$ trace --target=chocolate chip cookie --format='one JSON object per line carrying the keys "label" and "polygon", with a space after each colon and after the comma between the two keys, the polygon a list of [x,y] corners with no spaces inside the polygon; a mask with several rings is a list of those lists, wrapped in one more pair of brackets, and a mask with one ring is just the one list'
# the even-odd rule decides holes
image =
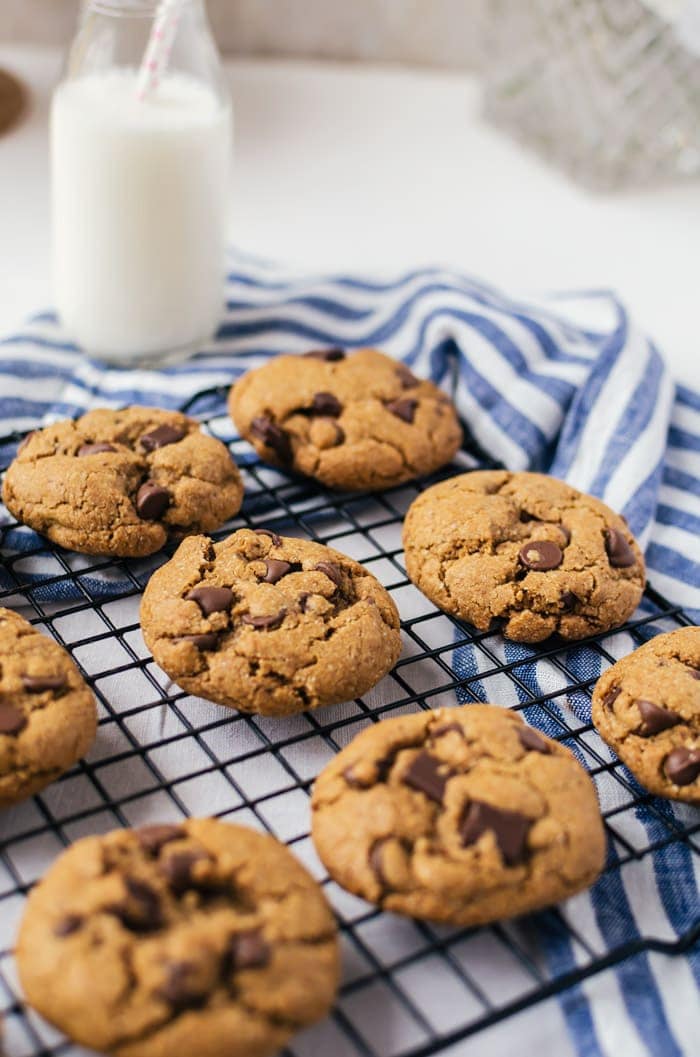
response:
{"label": "chocolate chip cookie", "polygon": [[619,661],[605,672],[596,685],[592,703],[592,718],[598,732],[650,792],[666,797],[700,804],[700,627],[688,627],[657,636]]}
{"label": "chocolate chip cookie", "polygon": [[340,973],[335,922],[319,886],[284,846],[269,836],[216,820],[190,820],[179,826],[162,825],[134,831],[124,830],[80,840],[64,853],[30,895],[19,933],[17,956],[20,978],[29,1004],[81,1045],[121,1057],[264,1057],[278,1052],[295,1032],[323,1017],[333,1001]]}
{"label": "chocolate chip cookie", "polygon": [[498,621],[505,636],[516,641],[537,643],[557,632],[565,639],[574,640],[619,626],[634,612],[645,587],[645,567],[641,550],[623,519],[600,501],[558,480],[541,474],[479,471],[457,476],[425,490],[408,510],[403,535],[407,572],[412,581],[435,605],[484,631]]}
{"label": "chocolate chip cookie", "polygon": [[8,609],[0,608],[0,807],[5,807],[34,795],[72,767],[89,749],[95,737],[97,718],[94,698],[68,654],[55,642],[36,631],[25,619]]}
{"label": "chocolate chip cookie", "polygon": [[63,547],[89,554],[133,557],[149,555],[162,547],[170,533],[213,531],[240,509],[243,492],[240,475],[225,445],[202,432],[195,421],[179,413],[143,407],[131,407],[121,411],[95,409],[76,420],[63,421],[29,435],[6,474],[2,500],[16,518]]}
{"label": "chocolate chip cookie", "polygon": [[345,888],[389,911],[468,927],[517,915],[557,902],[592,884],[603,867],[605,848],[604,832],[593,784],[570,752],[525,724],[516,713],[491,705],[469,705],[386,720],[364,730],[326,767],[317,780],[312,797],[312,834],[316,849],[332,877]]}
{"label": "chocolate chip cookie", "polygon": [[453,405],[433,383],[419,379],[404,365],[370,348],[347,355],[342,349],[330,349],[299,356],[283,355],[244,376],[232,389],[229,402],[231,415],[241,435],[250,441],[264,460],[315,478],[328,487],[347,490],[379,490],[429,473],[450,461],[461,444],[462,434]]}
{"label": "chocolate chip cookie", "polygon": [[360,696],[376,684],[397,661],[401,647],[398,612],[387,592],[369,572],[350,558],[314,542],[282,537],[271,531],[241,529],[217,545],[202,536],[185,539],[170,562],[154,573],[146,589],[140,610],[143,636],[157,663],[183,690],[242,711],[283,716]]}

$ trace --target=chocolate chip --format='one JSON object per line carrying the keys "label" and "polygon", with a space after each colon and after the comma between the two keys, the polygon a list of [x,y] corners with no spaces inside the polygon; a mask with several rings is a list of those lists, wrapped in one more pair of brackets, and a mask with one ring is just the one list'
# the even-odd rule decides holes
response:
{"label": "chocolate chip", "polygon": [[150,932],[161,928],[164,922],[163,913],[158,893],[149,885],[144,882],[127,877],[124,882],[127,893],[127,901],[121,904],[117,904],[106,908],[107,912],[113,914],[129,930],[137,932]]}
{"label": "chocolate chip", "polygon": [[368,861],[371,869],[380,884],[386,884],[386,879],[382,870],[383,846],[385,845],[387,838],[383,838],[374,841],[369,852]]}
{"label": "chocolate chip", "polygon": [[416,756],[403,776],[403,783],[423,793],[431,799],[438,803],[442,803],[447,781],[452,775],[447,765],[439,759],[423,750]]}
{"label": "chocolate chip", "polygon": [[310,593],[304,592],[299,597],[299,608],[302,613],[307,613],[307,602],[310,596],[311,597]]}
{"label": "chocolate chip", "polygon": [[167,978],[157,993],[176,1012],[201,1006],[206,1001],[206,995],[202,993],[191,978],[195,967],[192,963],[184,962],[170,963],[167,967]]}
{"label": "chocolate chip", "polygon": [[551,749],[546,740],[537,733],[534,729],[529,726],[519,726],[517,731],[520,742],[524,749],[543,754],[551,754]]}
{"label": "chocolate chip", "polygon": [[18,709],[11,705],[5,704],[0,704],[0,735],[15,735],[21,732],[26,726],[28,721],[26,716]]}
{"label": "chocolate chip", "polygon": [[205,617],[217,612],[229,611],[234,601],[234,595],[231,589],[227,587],[202,586],[190,590],[184,599],[196,602]]}
{"label": "chocolate chip", "polygon": [[562,607],[562,612],[569,613],[573,611],[580,600],[572,591],[564,591],[560,598],[560,603]]}
{"label": "chocolate chip", "polygon": [[601,700],[601,704],[607,709],[611,710],[614,703],[621,692],[621,687],[613,686],[604,694]]}
{"label": "chocolate chip", "polygon": [[273,584],[277,582],[293,570],[294,566],[289,562],[283,560],[273,559],[265,559],[266,575],[262,578],[263,582]]}
{"label": "chocolate chip", "polygon": [[405,364],[399,364],[396,368],[396,373],[399,378],[403,389],[409,389],[414,388],[420,385],[420,381]]}
{"label": "chocolate chip", "polygon": [[642,724],[637,733],[645,737],[652,736],[677,725],[682,722],[682,718],[674,712],[659,706],[652,702],[638,699],[635,703],[642,719]]}
{"label": "chocolate chip", "polygon": [[335,437],[334,442],[332,446],[339,446],[345,442],[346,436],[345,432],[336,422],[332,422],[335,430]]}
{"label": "chocolate chip", "polygon": [[337,362],[345,359],[346,355],[344,348],[334,347],[323,350],[313,350],[303,354],[304,358],[312,358],[328,362]]}
{"label": "chocolate chip", "polygon": [[373,783],[365,781],[359,779],[355,773],[353,766],[349,766],[342,771],[342,776],[348,785],[353,788],[366,788],[368,787]]}
{"label": "chocolate chip", "polygon": [[139,487],[136,497],[136,509],[139,516],[145,520],[156,520],[161,517],[171,502],[171,494],[167,489],[152,481],[147,481]]}
{"label": "chocolate chip", "polygon": [[184,430],[164,424],[145,434],[140,437],[140,442],[143,448],[149,453],[166,446],[179,442],[184,438],[186,434]]}
{"label": "chocolate chip", "polygon": [[519,514],[519,521],[522,523],[530,523],[534,521],[539,521],[540,519],[525,510],[521,510]]}
{"label": "chocolate chip", "polygon": [[700,749],[691,749],[684,747],[680,747],[673,750],[665,759],[663,769],[670,781],[679,786],[685,786],[691,784],[700,774]]}
{"label": "chocolate chip", "polygon": [[636,564],[636,557],[630,545],[622,532],[615,529],[609,529],[606,533],[605,545],[610,565],[616,568],[623,568],[630,567]]}
{"label": "chocolate chip", "polygon": [[282,463],[291,463],[293,455],[289,434],[272,420],[269,416],[262,415],[253,419],[250,425],[250,431],[252,435],[263,443],[267,447],[273,450]]}
{"label": "chocolate chip", "polygon": [[334,417],[339,417],[342,413],[343,409],[341,404],[335,395],[329,392],[318,392],[313,397],[311,409],[311,413],[315,415]]}
{"label": "chocolate chip", "polygon": [[112,445],[108,443],[91,443],[82,445],[78,450],[77,456],[82,457],[104,453],[111,453],[116,452],[117,449]]}
{"label": "chocolate chip", "polygon": [[688,665],[689,674],[690,672],[691,677],[697,680],[700,680],[700,668],[694,668]]}
{"label": "chocolate chip", "polygon": [[418,403],[415,399],[406,398],[389,402],[385,405],[388,411],[405,422],[409,424],[413,423]]}
{"label": "chocolate chip", "polygon": [[21,678],[24,689],[29,693],[40,693],[46,691],[56,691],[64,688],[67,683],[67,677],[63,674],[58,674],[54,675],[36,676],[26,675],[22,675]]}
{"label": "chocolate chip", "polygon": [[177,825],[161,824],[142,827],[135,831],[136,837],[142,849],[149,854],[157,855],[163,846],[184,836],[185,832],[182,827]]}
{"label": "chocolate chip", "polygon": [[563,552],[557,544],[549,541],[533,541],[524,545],[519,552],[519,560],[523,566],[534,571],[549,571],[558,567],[563,560]]}
{"label": "chocolate chip", "polygon": [[230,940],[226,954],[225,961],[227,970],[233,972],[264,967],[269,964],[271,957],[271,949],[258,928],[235,933]]}
{"label": "chocolate chip", "polygon": [[169,854],[160,864],[160,869],[167,881],[170,888],[176,895],[180,895],[189,889],[197,889],[201,886],[194,876],[194,870],[197,864],[210,861],[210,857],[205,851],[190,850]]}
{"label": "chocolate chip", "polygon": [[471,801],[460,822],[459,831],[463,846],[471,846],[487,831],[493,831],[502,856],[507,865],[514,865],[522,861],[525,856],[527,836],[532,825],[532,821],[519,813],[497,808],[479,801]]}
{"label": "chocolate chip", "polygon": [[286,614],[286,609],[282,608],[276,615],[253,615],[247,614],[242,617],[242,622],[256,629],[273,629],[279,626],[282,622]]}
{"label": "chocolate chip", "polygon": [[56,924],[53,931],[56,937],[63,938],[73,934],[82,927],[84,919],[82,916],[75,914],[68,914]]}
{"label": "chocolate chip", "polygon": [[281,546],[282,540],[280,536],[272,531],[262,528],[252,530],[256,533],[254,534],[263,535],[269,537],[275,546]]}
{"label": "chocolate chip", "polygon": [[341,587],[343,583],[343,577],[341,567],[335,563],[327,561],[321,561],[314,566],[315,570],[320,572],[327,576],[337,587]]}
{"label": "chocolate chip", "polygon": [[197,650],[212,651],[217,650],[219,643],[219,635],[215,632],[195,634],[180,636],[174,639],[175,642],[190,642]]}

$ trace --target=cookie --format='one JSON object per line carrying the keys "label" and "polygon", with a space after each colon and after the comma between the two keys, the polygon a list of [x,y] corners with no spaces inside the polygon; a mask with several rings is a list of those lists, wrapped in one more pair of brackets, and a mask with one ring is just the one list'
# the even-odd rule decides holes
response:
{"label": "cookie", "polygon": [[622,625],[634,611],[646,586],[643,554],[623,519],[600,501],[556,479],[541,474],[479,471],[457,476],[427,489],[412,504],[405,520],[403,536],[407,573],[415,585],[441,609],[485,631],[498,621],[506,638],[534,644],[556,633],[571,641]]}
{"label": "cookie", "polygon": [[599,733],[647,790],[661,796],[700,804],[700,627],[688,627],[657,636],[609,668],[597,682],[592,699],[592,719]]}
{"label": "cookie", "polygon": [[323,1017],[333,1001],[340,973],[335,922],[319,886],[285,847],[270,837],[245,828],[210,819],[121,831],[80,840],[61,856],[30,895],[20,929],[17,952],[20,979],[29,1004],[79,1044],[120,1057],[262,1057],[278,1052],[295,1032]]}
{"label": "cookie", "polygon": [[232,389],[229,401],[230,413],[239,431],[266,461],[314,478],[330,488],[349,490],[379,490],[429,473],[449,462],[461,445],[462,435],[453,404],[433,383],[417,379],[407,367],[371,348],[348,354],[337,348],[299,356],[283,355],[244,376]]}
{"label": "cookie", "polygon": [[243,493],[240,475],[225,444],[201,432],[197,422],[177,412],[134,406],[121,411],[102,409],[89,412],[76,420],[63,421],[29,435],[6,474],[2,498],[14,517],[63,547],[89,554],[134,557],[152,554],[162,547],[170,535],[214,530],[239,510]]}
{"label": "cookie", "polygon": [[6,608],[0,608],[0,807],[11,805],[34,795],[72,767],[90,748],[96,733],[97,716],[94,698],[68,654],[55,642],[35,630],[24,618]]}
{"label": "cookie", "polygon": [[527,726],[516,713],[491,705],[470,705],[385,720],[362,731],[322,772],[315,785],[312,801],[312,835],[318,854],[332,877],[346,889],[390,911],[422,919],[471,926],[519,915],[561,900],[592,884],[603,867],[605,851],[604,831],[594,788],[587,774],[568,750]]}
{"label": "cookie", "polygon": [[157,663],[179,686],[193,694],[242,711],[283,716],[358,697],[375,685],[394,666],[401,648],[398,612],[387,592],[375,578],[357,562],[315,542],[282,537],[268,530],[241,529],[217,545],[203,536],[185,539],[172,559],[152,576],[141,603],[141,624],[144,638]]}

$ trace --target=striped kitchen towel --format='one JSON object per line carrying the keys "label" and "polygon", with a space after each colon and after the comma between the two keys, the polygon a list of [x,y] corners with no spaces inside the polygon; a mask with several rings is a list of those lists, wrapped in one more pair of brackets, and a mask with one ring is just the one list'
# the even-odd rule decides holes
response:
{"label": "striped kitchen towel", "polygon": [[[0,342],[0,436],[96,407],[136,402],[177,408],[198,392],[224,386],[275,354],[328,345],[380,347],[451,393],[476,445],[508,468],[545,470],[597,495],[623,514],[644,546],[651,584],[698,622],[700,614],[700,395],[673,383],[658,352],[611,293],[596,291],[519,300],[453,271],[424,268],[385,282],[349,276],[307,276],[236,254],[229,277],[227,316],[215,341],[186,364],[161,371],[107,369],[82,357],[63,335],[52,315],[38,315],[20,332]],[[639,954],[608,973],[580,985],[523,1022],[518,1049],[523,1054],[534,1052],[546,1026],[548,1051],[560,1057],[698,1057],[700,1050],[697,1004],[700,956],[698,948],[672,960],[653,952]],[[681,841],[646,855],[628,871],[609,871],[595,889],[568,902],[564,913],[572,927],[592,937],[601,951],[651,935],[662,943],[686,934],[698,919],[698,857]],[[561,675],[546,661],[531,660],[528,647],[502,642],[501,659],[521,662],[521,694],[505,676],[479,678],[484,656],[468,646],[455,651],[454,665],[477,696],[511,705],[527,703],[528,695],[556,693]],[[637,847],[661,844],[659,811],[692,825],[693,808],[663,803],[654,814],[641,804],[629,818],[627,838]],[[542,937],[550,971],[558,975],[575,968],[581,955],[570,935]],[[595,679],[601,667],[590,651],[571,649],[567,664],[583,680]],[[461,1055],[507,1052],[503,1037],[496,1032],[449,1052]],[[589,720],[589,700],[576,694],[558,706],[565,722],[567,707],[580,719]],[[27,531],[8,530],[3,548],[17,552],[36,545]],[[530,722],[553,734],[551,717],[531,705],[524,711]],[[106,576],[90,588],[108,595],[124,586]],[[621,656],[633,646],[627,636],[617,635],[608,648]],[[214,393],[207,411],[223,411],[222,393]],[[14,441],[6,441],[6,455],[14,451]]]}

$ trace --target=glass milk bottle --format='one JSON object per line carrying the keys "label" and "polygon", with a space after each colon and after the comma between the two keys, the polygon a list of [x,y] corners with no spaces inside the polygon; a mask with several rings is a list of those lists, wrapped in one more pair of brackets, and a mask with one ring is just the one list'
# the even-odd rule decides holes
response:
{"label": "glass milk bottle", "polygon": [[201,0],[87,0],[63,78],[53,96],[51,128],[54,297],[65,331],[90,356],[125,367],[181,360],[211,338],[221,321],[224,302],[224,260],[232,117],[218,55]]}

